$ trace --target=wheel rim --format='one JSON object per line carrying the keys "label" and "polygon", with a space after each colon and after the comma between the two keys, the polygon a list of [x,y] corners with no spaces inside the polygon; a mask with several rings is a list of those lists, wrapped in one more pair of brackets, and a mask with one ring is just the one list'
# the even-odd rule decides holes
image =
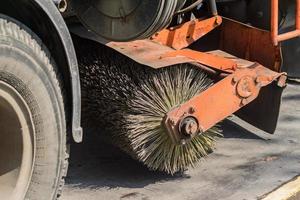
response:
{"label": "wheel rim", "polygon": [[0,195],[1,199],[24,199],[30,183],[33,168],[34,158],[34,132],[31,114],[26,103],[19,93],[14,88],[2,81],[0,81],[0,152]]}

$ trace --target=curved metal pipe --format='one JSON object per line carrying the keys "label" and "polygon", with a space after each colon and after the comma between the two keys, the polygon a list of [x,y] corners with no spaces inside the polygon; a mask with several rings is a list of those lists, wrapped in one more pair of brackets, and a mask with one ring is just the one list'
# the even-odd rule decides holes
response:
{"label": "curved metal pipe", "polygon": [[192,4],[191,5],[176,12],[175,12],[174,16],[175,15],[183,14],[183,13],[191,11],[193,9],[199,5],[204,1],[202,0],[198,0]]}
{"label": "curved metal pipe", "polygon": [[216,0],[209,0],[209,5],[213,16],[217,16],[218,14],[216,2]]}

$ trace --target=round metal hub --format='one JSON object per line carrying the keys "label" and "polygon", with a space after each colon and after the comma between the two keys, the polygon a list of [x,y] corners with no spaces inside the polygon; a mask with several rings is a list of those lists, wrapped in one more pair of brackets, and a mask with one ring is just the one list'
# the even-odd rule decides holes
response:
{"label": "round metal hub", "polygon": [[108,1],[93,1],[94,6],[98,11],[107,16],[113,18],[121,18],[129,15],[138,7],[142,0],[112,0]]}
{"label": "round metal hub", "polygon": [[255,82],[251,76],[246,76],[242,77],[239,81],[237,85],[237,92],[239,96],[243,98],[247,98],[251,96],[254,92],[256,88],[256,86]]}
{"label": "round metal hub", "polygon": [[34,160],[34,133],[32,121],[29,109],[25,101],[14,88],[2,81],[0,81],[0,152],[0,193],[1,199],[24,199],[30,182]]}
{"label": "round metal hub", "polygon": [[185,118],[180,122],[179,127],[179,132],[186,137],[191,138],[195,137],[199,131],[199,125],[197,119],[191,116]]}
{"label": "round metal hub", "polygon": [[108,40],[117,41],[128,41],[147,38],[164,28],[169,24],[175,11],[181,7],[184,1],[182,0],[108,0],[74,0],[74,8],[81,22],[90,30],[99,36]]}

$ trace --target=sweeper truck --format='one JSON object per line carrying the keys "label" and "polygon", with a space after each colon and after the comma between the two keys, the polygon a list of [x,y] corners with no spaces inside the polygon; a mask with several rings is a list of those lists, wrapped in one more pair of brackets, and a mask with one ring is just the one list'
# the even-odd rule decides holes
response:
{"label": "sweeper truck", "polygon": [[222,137],[222,121],[231,115],[235,115],[267,133],[273,134],[276,128],[282,93],[288,78],[296,78],[300,76],[299,60],[300,32],[300,0],[84,0],[13,0],[0,2],[0,199],[27,200],[52,200],[60,197],[68,167],[69,147],[70,142],[80,143],[85,136],[81,126],[82,122],[97,128],[96,134],[102,139],[116,146],[152,170],[162,171],[171,175],[196,166],[199,161],[214,151],[216,138]]}

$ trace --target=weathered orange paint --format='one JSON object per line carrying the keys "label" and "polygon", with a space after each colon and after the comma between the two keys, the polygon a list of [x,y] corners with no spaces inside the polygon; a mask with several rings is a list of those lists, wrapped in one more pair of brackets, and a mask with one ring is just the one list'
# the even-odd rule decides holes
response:
{"label": "weathered orange paint", "polygon": [[162,58],[175,57],[180,57],[180,56],[188,58],[194,60],[194,61],[199,63],[213,68],[222,71],[231,73],[232,72],[237,69],[237,63],[234,61],[230,59],[226,58],[216,55],[208,53],[201,52],[189,49],[182,49],[184,50],[180,50],[169,52],[162,56]]}
{"label": "weathered orange paint", "polygon": [[241,23],[227,18],[223,18],[223,22],[220,28],[220,50],[224,51],[237,57],[243,59],[248,60],[253,62],[257,62],[270,69],[277,72],[281,71],[282,57],[281,50],[281,46],[274,46],[270,31],[259,29],[246,24]]}
{"label": "weathered orange paint", "polygon": [[[178,127],[181,121],[187,117],[193,117],[199,121],[200,133],[204,132],[234,113],[254,100],[258,97],[261,88],[264,87],[277,80],[282,80],[281,76],[286,76],[286,73],[277,73],[257,63],[248,68],[242,68],[238,69],[232,74],[228,76],[200,94],[176,108],[170,111],[167,115],[165,123],[168,130],[173,132],[173,134],[178,135]],[[193,109],[193,113],[189,112]]]}
{"label": "weathered orange paint", "polygon": [[[197,32],[191,31],[191,22],[175,28],[162,31],[160,35],[156,35],[150,40],[140,40],[126,43],[110,42],[107,45],[143,64],[157,68],[168,66],[181,63],[195,63],[201,68],[205,67],[211,69],[219,73],[225,74],[225,77],[207,90],[172,110],[167,114],[164,122],[168,132],[174,141],[178,143],[180,139],[179,127],[182,121],[188,117],[190,117],[197,120],[199,131],[204,132],[256,99],[258,96],[261,88],[268,85],[274,81],[278,81],[278,85],[282,88],[285,84],[285,73],[279,73],[281,60],[279,47],[275,47],[272,43],[272,37],[269,32],[260,30],[253,27],[244,25],[234,21],[224,19],[224,24],[220,27],[221,41],[221,49],[238,56],[236,57],[222,51],[202,52],[185,48],[193,42],[215,28],[212,23],[216,18],[211,18],[203,24],[200,19],[196,25],[200,28]],[[267,67],[247,61],[248,59],[254,61],[262,61]],[[238,57],[246,58],[246,60],[236,58]],[[188,38],[194,38],[190,40],[185,40]],[[260,48],[263,44],[264,48]]]}
{"label": "weathered orange paint", "polygon": [[216,16],[211,18],[203,20],[199,19],[193,20],[185,23],[179,26],[169,28],[157,33],[153,36],[152,35],[151,40],[163,45],[171,47],[178,50],[187,47],[191,44],[210,32],[217,27],[222,23],[222,19],[220,16]]}

